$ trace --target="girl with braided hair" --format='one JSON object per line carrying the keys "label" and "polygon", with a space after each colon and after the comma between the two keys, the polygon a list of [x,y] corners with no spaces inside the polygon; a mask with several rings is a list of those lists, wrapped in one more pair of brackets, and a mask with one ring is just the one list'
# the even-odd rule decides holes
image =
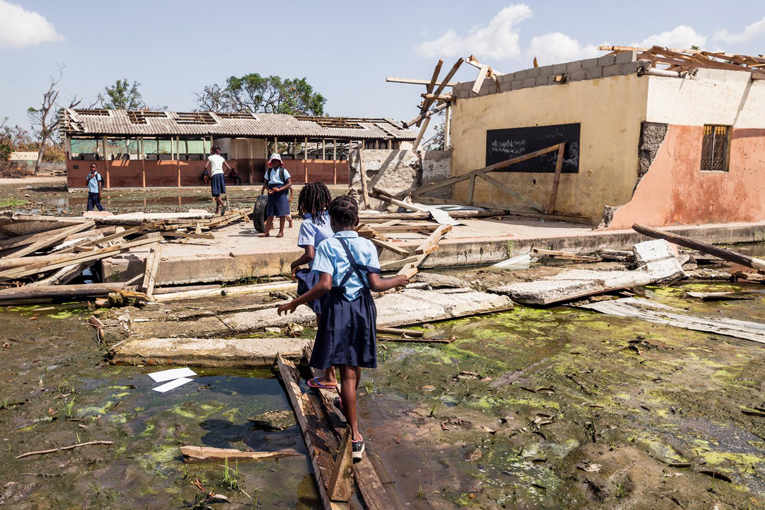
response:
{"label": "girl with braided hair", "polygon": [[376,309],[370,291],[381,292],[408,284],[406,276],[400,275],[387,279],[380,276],[380,267],[376,248],[369,240],[359,237],[354,227],[358,225],[358,204],[354,198],[344,195],[333,199],[329,208],[330,223],[335,236],[320,242],[310,271],[318,274],[318,281],[310,290],[288,303],[282,305],[277,309],[280,315],[294,312],[297,306],[319,299],[325,296],[310,365],[315,368],[326,370],[337,365],[340,370],[341,383],[340,399],[335,403],[344,413],[352,432],[352,453],[354,459],[361,459],[364,449],[364,441],[359,433],[356,409],[357,388],[360,381],[361,368],[376,368]]}
{"label": "girl with braided hair", "polygon": [[[328,211],[331,199],[330,193],[326,185],[320,181],[304,185],[300,192],[298,199],[298,212],[304,219],[300,228],[297,245],[305,251],[300,257],[292,262],[291,267],[292,274],[298,281],[298,296],[306,293],[315,285],[319,278],[318,273],[312,272],[311,270],[316,250],[320,243],[334,235],[332,230]],[[308,385],[313,388],[325,388],[330,389],[338,387],[334,368],[330,367],[323,378],[314,378],[308,381]],[[324,299],[320,298],[306,304],[315,312],[317,319],[317,325],[320,320],[322,304]],[[300,267],[307,264],[307,269]]]}

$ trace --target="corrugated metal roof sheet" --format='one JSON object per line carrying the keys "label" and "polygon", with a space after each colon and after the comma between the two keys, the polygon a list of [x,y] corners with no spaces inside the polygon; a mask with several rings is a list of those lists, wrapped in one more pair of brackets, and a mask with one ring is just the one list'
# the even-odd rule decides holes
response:
{"label": "corrugated metal roof sheet", "polygon": [[62,109],[59,113],[61,120],[61,130],[68,135],[154,136],[179,136],[258,137],[272,136],[290,138],[318,137],[348,139],[380,139],[413,140],[417,137],[414,132],[404,129],[389,119],[352,119],[360,128],[321,127],[316,121],[299,120],[292,116],[279,114],[256,114],[251,118],[226,118],[211,112],[201,112],[200,119],[208,119],[208,123],[187,120],[191,114],[181,114],[174,112],[151,112],[147,115],[125,110],[86,110]]}

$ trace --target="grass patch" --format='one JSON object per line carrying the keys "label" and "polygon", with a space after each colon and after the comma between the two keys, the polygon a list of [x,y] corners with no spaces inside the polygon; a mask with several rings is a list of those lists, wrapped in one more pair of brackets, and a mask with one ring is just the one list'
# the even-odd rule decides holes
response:
{"label": "grass patch", "polygon": [[19,199],[14,197],[9,197],[11,198],[6,198],[0,199],[0,208],[14,208],[22,206],[28,204],[28,201]]}

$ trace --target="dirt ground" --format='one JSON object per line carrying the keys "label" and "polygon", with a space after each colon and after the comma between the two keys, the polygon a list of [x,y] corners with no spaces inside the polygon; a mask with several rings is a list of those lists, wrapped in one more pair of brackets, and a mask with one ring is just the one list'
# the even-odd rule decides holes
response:
{"label": "dirt ground", "polygon": [[[87,200],[87,193],[85,189],[69,191],[66,186],[66,179],[61,177],[31,177],[22,179],[0,179],[0,210],[13,210],[19,212],[68,216],[79,216],[86,210]],[[185,212],[191,208],[215,211],[215,205],[211,197],[209,187],[184,187],[182,188],[120,189],[104,190],[102,194],[102,204],[106,210],[116,214],[136,211],[153,212]],[[227,188],[230,207],[247,209],[252,207],[261,190],[261,186],[247,185],[236,186],[228,184]],[[329,187],[333,196],[345,192],[347,185]],[[294,214],[297,207],[297,196],[301,187],[296,186],[291,206]]]}

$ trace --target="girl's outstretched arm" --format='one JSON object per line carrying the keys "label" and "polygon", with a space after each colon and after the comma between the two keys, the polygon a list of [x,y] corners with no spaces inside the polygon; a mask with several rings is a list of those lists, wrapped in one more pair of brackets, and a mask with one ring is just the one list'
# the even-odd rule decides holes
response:
{"label": "girl's outstretched arm", "polygon": [[370,289],[375,292],[383,292],[391,289],[395,287],[405,287],[408,282],[406,275],[400,275],[390,278],[382,278],[378,273],[368,273],[367,277],[368,279]]}
{"label": "girl's outstretched arm", "polygon": [[278,307],[277,311],[279,315],[293,313],[298,306],[320,298],[329,292],[332,286],[332,275],[328,273],[320,273],[320,279],[309,291],[293,300]]}
{"label": "girl's outstretched arm", "polygon": [[291,263],[292,276],[294,276],[300,266],[307,264],[313,260],[315,256],[315,250],[314,246],[309,245],[304,247],[305,253]]}

